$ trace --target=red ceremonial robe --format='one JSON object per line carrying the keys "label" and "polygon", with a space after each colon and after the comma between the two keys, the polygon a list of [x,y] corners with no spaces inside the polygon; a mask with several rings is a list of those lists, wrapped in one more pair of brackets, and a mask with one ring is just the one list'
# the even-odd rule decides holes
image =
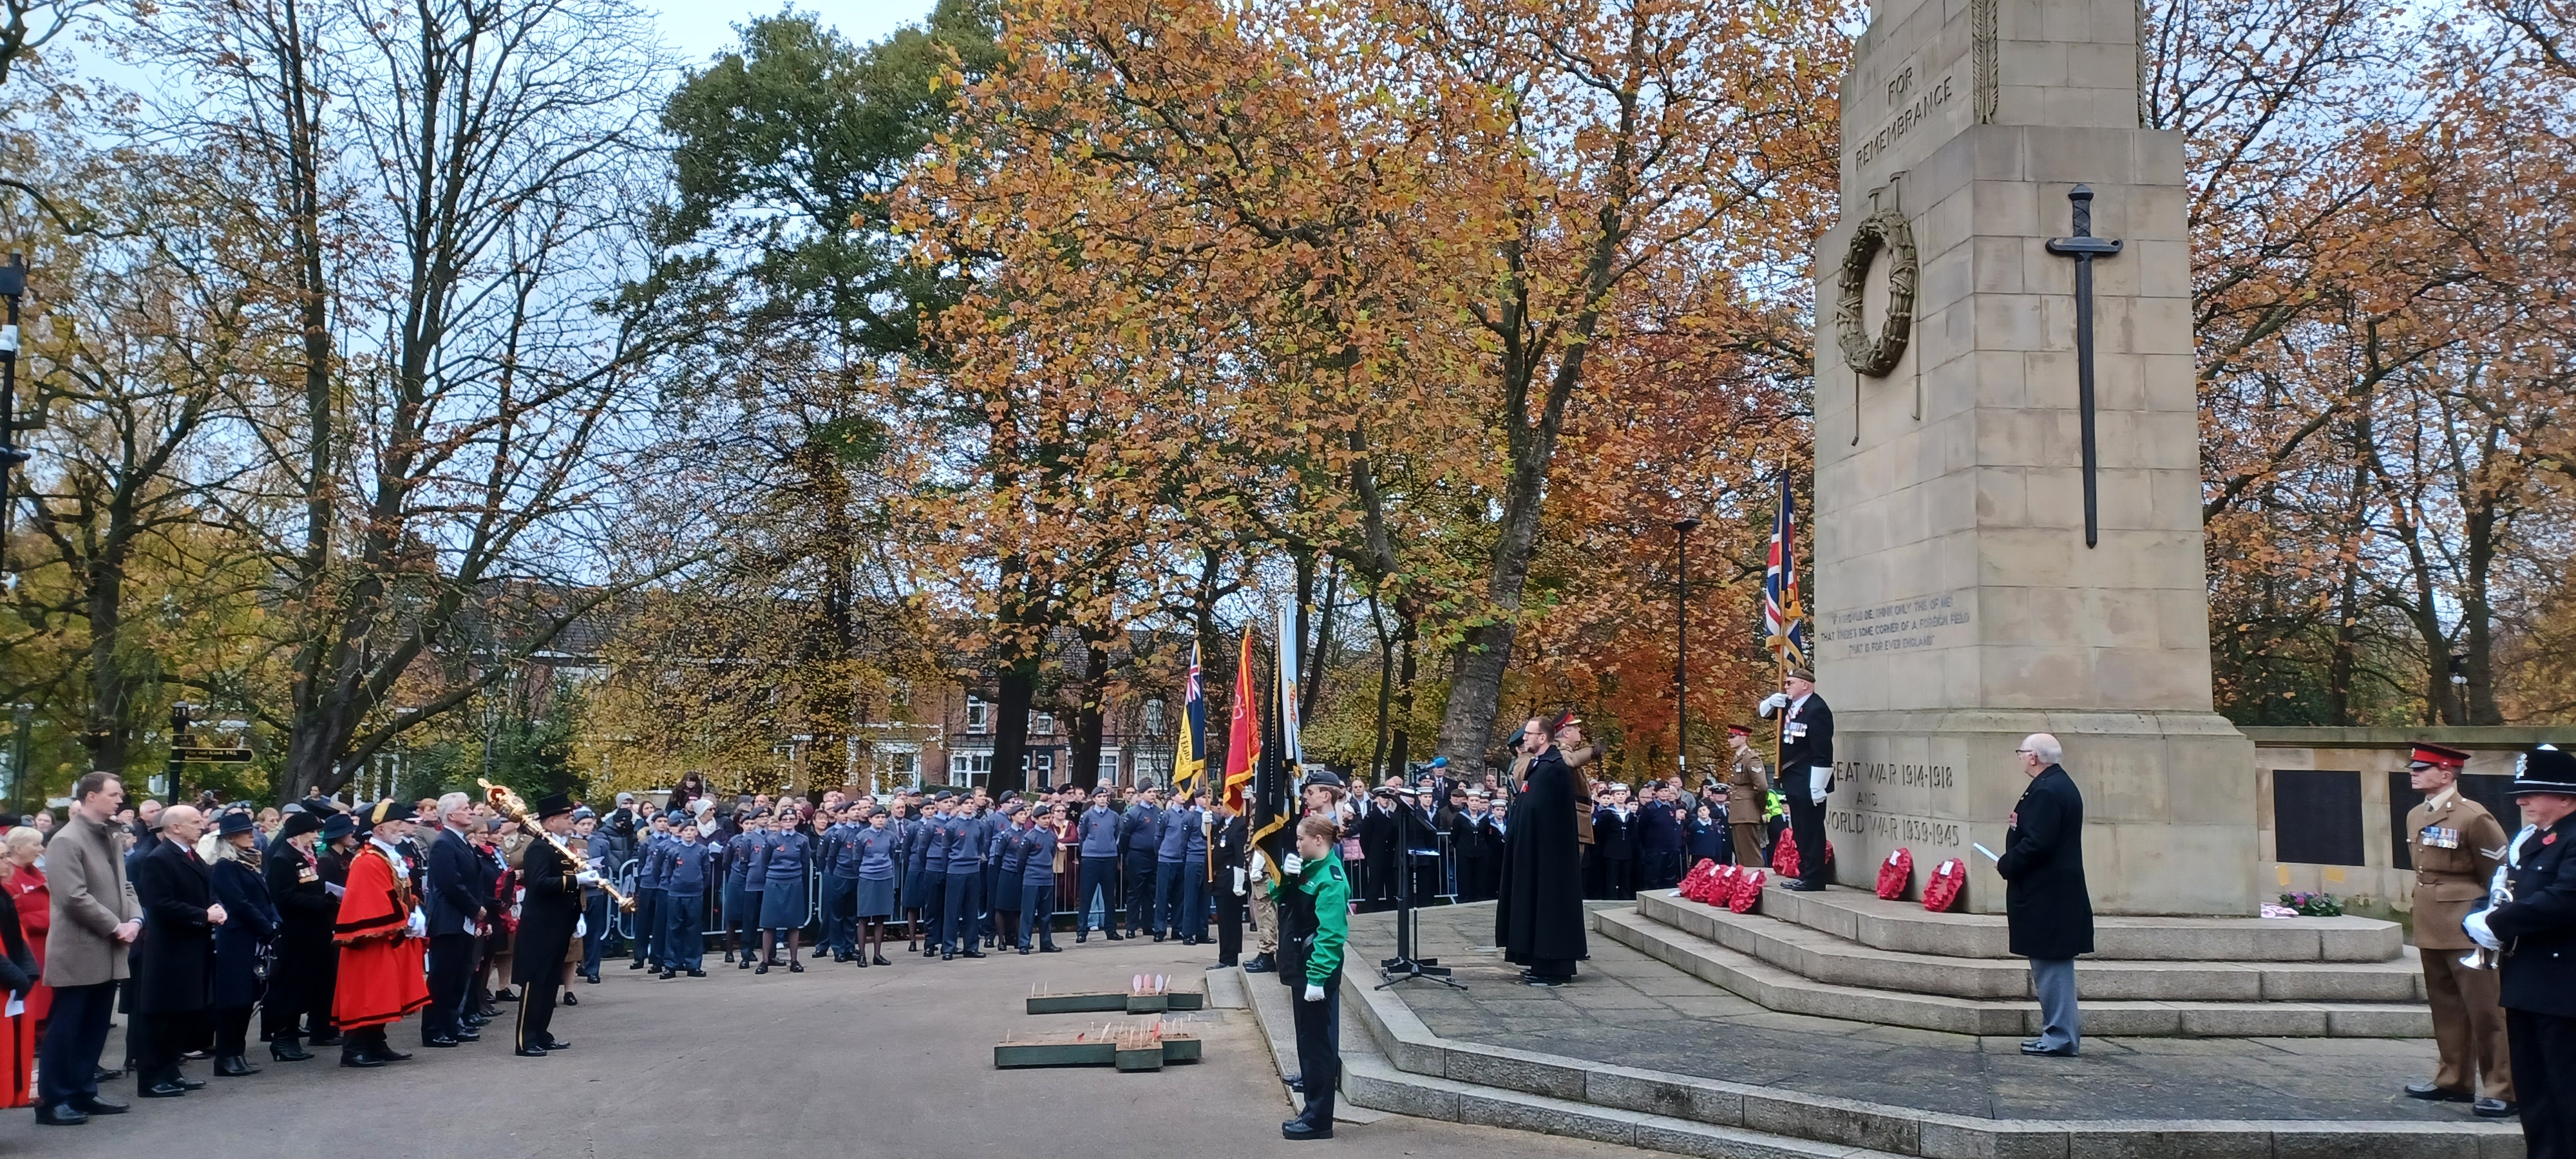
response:
{"label": "red ceremonial robe", "polygon": [[423,941],[407,935],[413,892],[382,850],[371,843],[360,847],[352,859],[333,934],[340,956],[333,1010],[335,1023],[346,1030],[395,1022],[428,1005]]}

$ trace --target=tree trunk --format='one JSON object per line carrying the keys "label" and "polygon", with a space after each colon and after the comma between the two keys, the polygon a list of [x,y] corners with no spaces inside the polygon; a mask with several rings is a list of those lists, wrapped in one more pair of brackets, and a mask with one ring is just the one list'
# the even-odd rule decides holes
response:
{"label": "tree trunk", "polygon": [[1106,646],[1107,634],[1086,627],[1083,634],[1085,645],[1085,672],[1079,687],[1079,700],[1073,722],[1072,768],[1067,771],[1065,782],[1088,790],[1098,784],[1104,736],[1104,720],[1110,658]]}
{"label": "tree trunk", "polygon": [[1020,659],[1003,668],[1000,674],[997,700],[994,710],[997,715],[992,769],[988,778],[988,786],[993,794],[1022,788],[1025,783],[1025,762],[1028,719],[1036,687],[1037,665],[1035,659]]}
{"label": "tree trunk", "polygon": [[1318,711],[1321,690],[1327,677],[1335,624],[1341,562],[1337,558],[1329,563],[1322,603],[1319,610],[1313,647],[1302,656],[1300,721],[1314,719]]}

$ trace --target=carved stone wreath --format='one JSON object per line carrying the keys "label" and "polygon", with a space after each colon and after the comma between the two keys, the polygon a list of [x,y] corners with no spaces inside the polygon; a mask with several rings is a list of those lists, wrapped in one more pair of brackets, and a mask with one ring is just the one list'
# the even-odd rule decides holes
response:
{"label": "carved stone wreath", "polygon": [[[1838,342],[1847,365],[1862,376],[1883,377],[1895,370],[1908,344],[1918,277],[1917,251],[1907,219],[1897,211],[1879,211],[1862,220],[1854,233],[1840,270],[1835,320]],[[1867,333],[1863,316],[1864,289],[1871,265],[1882,247],[1890,252],[1886,317],[1877,336]]]}

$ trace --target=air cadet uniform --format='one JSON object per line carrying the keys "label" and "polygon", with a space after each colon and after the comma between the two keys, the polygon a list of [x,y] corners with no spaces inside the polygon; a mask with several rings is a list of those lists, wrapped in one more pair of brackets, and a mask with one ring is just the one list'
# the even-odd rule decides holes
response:
{"label": "air cadet uniform", "polygon": [[987,933],[998,938],[1004,949],[1015,944],[1019,932],[1022,895],[1021,883],[1027,855],[1027,830],[1020,825],[1018,816],[1006,815],[1006,823],[996,834],[986,872],[987,890],[985,908],[991,915]]}
{"label": "air cadet uniform", "polygon": [[947,875],[952,831],[949,826],[950,813],[942,810],[951,807],[952,795],[942,792],[936,799],[933,813],[927,818],[921,835],[924,849],[922,875],[924,886],[919,906],[925,926],[923,956],[938,956],[947,937],[946,914]]}
{"label": "air cadet uniform", "polygon": [[1184,919],[1183,913],[1190,876],[1186,871],[1187,847],[1191,836],[1197,833],[1194,810],[1177,805],[1160,816],[1160,833],[1155,856],[1154,901],[1148,928],[1157,942],[1182,936]]}
{"label": "air cadet uniform", "polygon": [[[2432,1081],[2407,1087],[2411,1097],[2449,1101],[2473,1101],[2479,1114],[2497,1117],[2510,1113],[2516,1100],[2496,970],[2464,967],[2460,960],[2476,946],[2461,924],[2486,896],[2509,840],[2502,826],[2483,806],[2465,797],[2455,782],[2435,791],[2411,810],[2405,823],[2416,880],[2412,903],[2413,925],[2439,1050],[2439,1067]],[[2439,745],[2416,745],[2410,767],[2418,772],[2441,768],[2456,776],[2469,754]]]}
{"label": "air cadet uniform", "polygon": [[789,829],[769,833],[763,847],[764,884],[760,925],[764,931],[764,960],[754,971],[764,974],[775,959],[777,941],[785,941],[788,953],[787,970],[798,973],[804,972],[797,954],[797,939],[809,916],[808,874],[812,859],[811,837]]}
{"label": "air cadet uniform", "polygon": [[845,962],[855,953],[856,917],[855,906],[861,859],[859,836],[863,828],[844,820],[827,827],[821,837],[823,946],[829,949],[835,962]]}
{"label": "air cadet uniform", "polygon": [[942,916],[940,925],[942,961],[961,955],[970,958],[984,957],[979,945],[979,921],[987,832],[981,820],[962,809],[948,817],[941,827],[946,835],[946,872],[943,884]]}
{"label": "air cadet uniform", "polygon": [[884,922],[895,912],[897,901],[897,868],[900,850],[897,823],[890,816],[882,826],[871,824],[860,829],[854,841],[859,860],[858,878],[852,904],[853,916],[859,935],[851,957],[861,967],[892,964],[883,955]]}
{"label": "air cadet uniform", "polygon": [[741,952],[739,968],[750,969],[758,925],[759,889],[763,883],[755,874],[755,848],[761,833],[747,829],[734,834],[725,844],[724,881],[720,897],[721,917],[725,942],[724,961],[734,963],[737,947]]}
{"label": "air cadet uniform", "polygon": [[[2576,1154],[2576,869],[2568,856],[2576,847],[2576,816],[2561,816],[2550,824],[2526,826],[2509,844],[2504,886],[2486,909],[2474,911],[2464,922],[2474,941],[2498,953],[2499,991],[2505,1011],[2512,1074],[2520,1104],[2527,1154],[2533,1159],[2559,1159]],[[2557,812],[2576,802],[2576,757],[2546,745],[2524,755],[2511,792],[2527,811]]]}
{"label": "air cadet uniform", "polygon": [[644,969],[648,962],[658,968],[662,961],[659,951],[663,933],[663,890],[659,876],[659,853],[668,836],[647,831],[640,839],[636,850],[635,907],[632,920],[633,943],[629,970]]}
{"label": "air cadet uniform", "polygon": [[1126,909],[1129,929],[1141,932],[1157,930],[1153,912],[1158,850],[1162,833],[1161,812],[1140,795],[1121,817],[1119,832],[1125,863]]}
{"label": "air cadet uniform", "polygon": [[1002,934],[998,911],[1008,908],[1016,912],[1016,890],[1004,891],[1003,881],[1016,881],[1015,877],[1005,877],[1002,872],[1004,844],[1014,828],[1011,807],[1016,806],[1016,796],[979,817],[984,832],[987,854],[979,898],[979,914],[975,928],[981,932],[986,948],[992,948]]}
{"label": "air cadet uniform", "polygon": [[1017,880],[1021,894],[1020,910],[1021,920],[1017,935],[1017,946],[1022,955],[1033,953],[1032,938],[1034,934],[1036,952],[1059,952],[1052,940],[1052,918],[1056,897],[1055,854],[1059,838],[1052,823],[1054,807],[1040,804],[1032,813],[1031,826],[1020,835],[1022,868]]}
{"label": "air cadet uniform", "polygon": [[1091,918],[1096,906],[1103,930],[1112,941],[1121,938],[1116,892],[1121,816],[1103,803],[1095,803],[1081,813],[1077,825],[1078,890],[1075,903],[1077,943],[1087,941]]}
{"label": "air cadet uniform", "polygon": [[908,915],[909,950],[919,950],[926,924],[935,920],[936,913],[924,907],[924,900],[930,893],[926,868],[931,822],[926,813],[916,809],[899,822],[901,833],[898,839],[901,879],[898,889],[898,902]]}
{"label": "air cadet uniform", "polygon": [[685,834],[669,843],[660,856],[664,915],[659,978],[668,979],[683,970],[692,977],[704,977],[703,960],[707,884],[719,877],[717,848],[696,838],[693,823],[684,830]]}

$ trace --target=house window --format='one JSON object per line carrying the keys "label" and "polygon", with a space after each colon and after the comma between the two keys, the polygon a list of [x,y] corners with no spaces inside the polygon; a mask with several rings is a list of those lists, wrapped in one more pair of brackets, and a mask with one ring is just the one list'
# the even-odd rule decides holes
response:
{"label": "house window", "polygon": [[1120,754],[1118,748],[1111,746],[1104,746],[1101,751],[1099,765],[1099,782],[1103,784],[1116,784],[1120,774]]}
{"label": "house window", "polygon": [[1032,735],[1045,736],[1054,734],[1055,729],[1055,719],[1050,713],[1031,712],[1029,719],[1028,733]]}
{"label": "house window", "polygon": [[992,754],[987,751],[953,753],[950,783],[954,785],[972,786],[987,784],[991,772]]}
{"label": "house window", "polygon": [[1139,786],[1168,786],[1171,780],[1172,768],[1172,754],[1168,752],[1140,752],[1135,759],[1135,783]]}
{"label": "house window", "polygon": [[896,751],[888,755],[888,771],[895,784],[905,788],[918,788],[920,784],[919,769],[919,753],[910,751]]}
{"label": "house window", "polygon": [[1165,714],[1165,702],[1160,699],[1150,699],[1144,703],[1142,724],[1144,733],[1149,736],[1161,736],[1163,731]]}
{"label": "house window", "polygon": [[988,731],[990,715],[988,703],[979,697],[968,695],[966,703],[966,731],[971,734],[983,734]]}
{"label": "house window", "polygon": [[1052,788],[1055,768],[1055,752],[1051,750],[1035,750],[1027,753],[1025,759],[1026,771],[1031,784],[1039,788]]}

